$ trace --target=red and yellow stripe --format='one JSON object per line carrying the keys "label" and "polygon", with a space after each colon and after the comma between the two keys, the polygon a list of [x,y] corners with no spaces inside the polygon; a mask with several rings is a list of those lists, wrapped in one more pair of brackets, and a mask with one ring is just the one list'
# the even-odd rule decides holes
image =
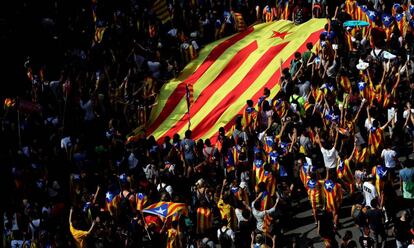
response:
{"label": "red and yellow stripe", "polygon": [[[162,140],[166,135],[171,136],[176,133],[183,134],[187,128],[187,119],[185,115],[187,111],[185,101],[185,85],[192,85],[194,89],[194,103],[191,109],[192,116],[191,120],[194,139],[215,137],[219,127],[223,126],[228,130],[233,123],[234,117],[238,114],[242,114],[245,106],[245,100],[250,99],[256,101],[261,95],[264,87],[269,87],[273,96],[279,91],[280,60],[287,61],[281,66],[288,67],[295,51],[302,52],[306,50],[306,42],[316,43],[322,30],[326,20],[314,19],[304,24],[296,26],[291,21],[281,21],[259,24],[229,38],[223,39],[206,46],[195,60],[188,64],[179,77],[164,85],[158,98],[158,103],[152,111],[148,127],[148,134],[154,135],[157,140]],[[272,37],[273,31],[287,34],[277,37]]]}
{"label": "red and yellow stripe", "polygon": [[212,228],[213,218],[212,211],[208,208],[200,207],[198,208],[197,209],[197,226],[196,228],[197,234],[203,234],[207,231]]}

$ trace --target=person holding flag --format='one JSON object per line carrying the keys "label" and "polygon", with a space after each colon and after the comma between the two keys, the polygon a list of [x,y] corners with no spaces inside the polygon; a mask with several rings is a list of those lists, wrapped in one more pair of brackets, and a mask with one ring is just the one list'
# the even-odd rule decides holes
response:
{"label": "person holding flag", "polygon": [[324,200],[323,183],[318,177],[319,175],[316,171],[314,172],[308,172],[305,188],[307,190],[308,198],[312,208],[312,213],[315,221],[315,225],[317,225],[317,212],[323,209]]}
{"label": "person holding flag", "polygon": [[220,193],[220,197],[218,203],[217,201],[217,206],[220,212],[221,218],[222,220],[226,219],[228,224],[227,223],[228,227],[234,229],[237,223],[236,216],[235,218],[234,208],[229,204],[230,198],[230,196],[227,192],[225,195],[224,191],[227,181],[228,180],[224,179],[223,182]]}
{"label": "person holding flag", "polygon": [[76,223],[74,226],[72,217],[73,213],[73,208],[70,209],[69,218],[69,223],[70,231],[76,243],[76,247],[79,248],[86,248],[86,239],[90,234],[93,230],[95,226],[96,222],[94,220],[89,230],[87,231],[76,229]]}
{"label": "person holding flag", "polygon": [[379,163],[379,161],[378,161],[376,166],[373,167],[371,171],[371,174],[374,178],[375,176],[375,187],[378,195],[379,201],[381,207],[383,206],[384,194],[384,186],[387,180],[388,182],[389,178],[389,174],[387,169],[384,165]]}
{"label": "person holding flag", "polygon": [[340,184],[336,182],[334,173],[327,173],[327,177],[323,182],[323,188],[325,203],[325,207],[326,211],[332,213],[334,220],[334,226],[337,227],[339,223],[339,210],[342,203],[342,199],[343,197],[342,192],[342,188]]}
{"label": "person holding flag", "polygon": [[368,105],[367,110],[367,114],[368,118],[367,119],[368,123],[372,123],[371,128],[370,126],[368,140],[369,151],[371,155],[372,156],[376,155],[380,150],[380,146],[382,145],[383,137],[383,131],[391,122],[394,118],[394,116],[391,117],[387,122],[387,123],[382,126],[379,126],[379,123],[376,119],[372,120],[370,113],[370,108]]}
{"label": "person holding flag", "polygon": [[261,232],[263,232],[264,222],[264,221],[266,214],[272,215],[275,212],[279,202],[279,197],[277,197],[275,203],[270,209],[266,210],[261,210],[261,201],[258,201],[263,197],[263,193],[261,192],[260,192],[255,199],[251,204],[252,213],[254,217],[256,220],[256,229]]}
{"label": "person holding flag", "polygon": [[258,190],[258,185],[260,182],[261,175],[264,173],[264,163],[263,159],[262,154],[258,153],[255,155],[255,159],[253,162],[253,169],[252,169],[254,177],[253,176],[256,193]]}
{"label": "person holding flag", "polygon": [[247,100],[246,102],[247,106],[243,113],[242,121],[243,129],[249,133],[249,134],[253,132],[256,127],[257,123],[257,116],[258,114],[256,110],[253,105],[254,105],[254,102],[251,100]]}
{"label": "person holding flag", "polygon": [[168,229],[166,235],[167,236],[166,241],[166,248],[183,248],[183,234],[179,231],[178,226],[178,221],[172,221],[171,226],[172,227]]}
{"label": "person holding flag", "polygon": [[352,160],[354,156],[356,147],[356,140],[355,138],[354,145],[354,149],[353,149],[351,154],[348,158],[344,158],[344,154],[340,153],[338,154],[339,156],[338,164],[336,169],[336,173],[338,177],[338,178],[344,185],[349,194],[353,194],[355,190],[355,182],[354,177],[352,171],[350,167],[350,163]]}

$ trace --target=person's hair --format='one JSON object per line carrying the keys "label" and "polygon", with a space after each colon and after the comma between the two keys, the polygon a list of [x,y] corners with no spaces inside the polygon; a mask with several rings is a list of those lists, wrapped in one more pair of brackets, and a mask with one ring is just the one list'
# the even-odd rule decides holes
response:
{"label": "person's hair", "polygon": [[265,86],[263,93],[265,94],[263,95],[269,96],[270,94],[270,90],[266,87]]}
{"label": "person's hair", "polygon": [[180,138],[180,135],[177,133],[176,132],[173,136],[173,142],[179,142]]}
{"label": "person's hair", "polygon": [[345,233],[345,235],[343,237],[343,241],[347,241],[352,239],[353,236],[351,231],[349,230],[348,229]]}
{"label": "person's hair", "polygon": [[384,140],[384,147],[387,148],[391,148],[392,145],[391,138],[387,136]]}
{"label": "person's hair", "polygon": [[293,89],[293,93],[299,95],[300,91],[298,87],[296,87]]}
{"label": "person's hair", "polygon": [[228,221],[227,218],[223,218],[221,221],[221,225],[223,226],[227,226],[228,225]]}
{"label": "person's hair", "polygon": [[306,45],[307,49],[310,50],[314,47],[313,46],[312,42],[308,42]]}
{"label": "person's hair", "polygon": [[301,53],[299,52],[295,52],[294,55],[295,58],[297,59],[301,58]]}
{"label": "person's hair", "polygon": [[286,79],[287,78],[289,77],[290,78],[289,68],[284,68],[282,71],[282,73]]}
{"label": "person's hair", "polygon": [[154,145],[152,144],[156,143],[155,137],[151,135],[148,139],[148,144],[150,145]]}
{"label": "person's hair", "polygon": [[250,99],[246,101],[246,102],[249,107],[253,107],[254,102]]}
{"label": "person's hair", "polygon": [[263,192],[266,191],[266,183],[264,182],[260,182],[258,185],[259,192]]}
{"label": "person's hair", "polygon": [[191,134],[192,134],[191,130],[187,130],[185,133],[185,138],[190,139],[191,138]]}
{"label": "person's hair", "polygon": [[372,199],[370,203],[372,208],[377,208],[378,204],[378,200],[379,199],[376,198]]}
{"label": "person's hair", "polygon": [[230,200],[230,195],[227,193],[226,192],[223,196],[223,201],[225,204],[229,204]]}
{"label": "person's hair", "polygon": [[257,201],[255,202],[253,207],[258,211],[260,211],[261,206],[261,202],[259,201]]}
{"label": "person's hair", "polygon": [[211,142],[210,139],[207,138],[204,143],[206,146],[210,147],[211,146]]}
{"label": "person's hair", "polygon": [[263,111],[267,111],[270,110],[270,106],[269,102],[265,100],[265,101],[262,102],[262,107]]}
{"label": "person's hair", "polygon": [[221,134],[225,134],[225,130],[224,127],[220,127],[219,130],[220,135]]}
{"label": "person's hair", "polygon": [[249,210],[245,208],[245,209],[242,210],[242,215],[247,221],[250,217],[250,211]]}
{"label": "person's hair", "polygon": [[178,226],[179,222],[176,220],[174,220],[174,222],[173,220],[171,224],[174,229],[176,229]]}

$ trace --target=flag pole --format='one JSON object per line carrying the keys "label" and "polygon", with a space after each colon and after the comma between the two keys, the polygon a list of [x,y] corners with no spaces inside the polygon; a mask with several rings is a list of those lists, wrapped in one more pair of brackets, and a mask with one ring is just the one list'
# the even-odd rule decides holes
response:
{"label": "flag pole", "polygon": [[191,117],[190,113],[191,99],[191,94],[190,89],[188,83],[186,86],[186,96],[187,108],[188,126],[188,130],[190,130],[191,126]]}
{"label": "flag pole", "polygon": [[147,224],[145,220],[145,218],[142,211],[140,210],[139,210],[141,214],[141,218],[143,219],[144,224],[144,228],[147,233],[149,240],[153,240],[151,238],[151,236],[147,228]]}

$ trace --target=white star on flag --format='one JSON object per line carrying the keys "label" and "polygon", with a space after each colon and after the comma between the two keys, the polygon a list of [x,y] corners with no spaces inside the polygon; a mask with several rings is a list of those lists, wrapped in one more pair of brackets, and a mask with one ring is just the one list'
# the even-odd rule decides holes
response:
{"label": "white star on flag", "polygon": [[160,214],[163,215],[165,214],[163,213],[167,210],[162,208],[163,207],[160,207],[156,210],[155,211],[155,212]]}
{"label": "white star on flag", "polygon": [[333,185],[332,180],[331,182],[330,180],[326,182],[326,188],[329,190],[333,189],[334,183]]}

